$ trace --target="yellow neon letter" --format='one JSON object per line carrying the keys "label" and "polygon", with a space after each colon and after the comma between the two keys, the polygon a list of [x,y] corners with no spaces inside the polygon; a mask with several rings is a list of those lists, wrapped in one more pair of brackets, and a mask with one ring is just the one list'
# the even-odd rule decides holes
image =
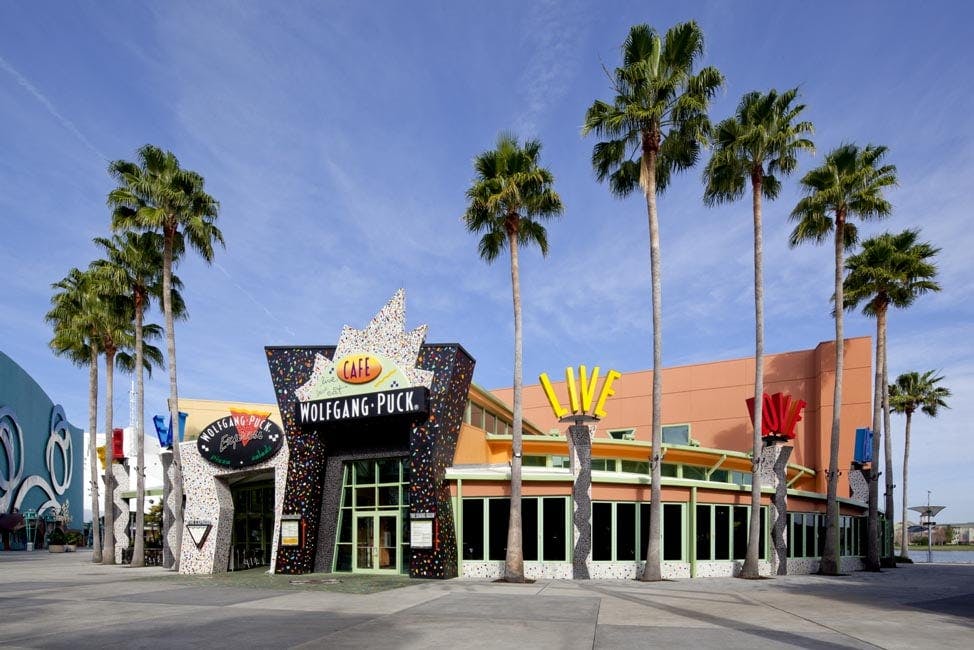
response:
{"label": "yellow neon letter", "polygon": [[579,413],[579,400],[575,380],[574,368],[570,367],[566,367],[566,378],[568,391],[569,395],[570,409],[572,413]]}
{"label": "yellow neon letter", "polygon": [[545,394],[552,408],[553,412],[558,420],[569,412],[563,407],[561,405],[555,394],[549,379],[546,373],[542,373],[540,376],[540,380]]}
{"label": "yellow neon letter", "polygon": [[621,377],[620,373],[614,370],[610,370],[607,375],[593,415],[600,417],[605,417],[606,413],[604,409],[604,405],[607,398],[613,395],[615,391],[610,388],[615,379]]}
{"label": "yellow neon letter", "polygon": [[600,370],[599,366],[594,367],[591,379],[587,381],[587,368],[584,364],[579,366],[582,413],[587,413],[591,410],[592,404],[592,400],[595,394],[595,390]]}

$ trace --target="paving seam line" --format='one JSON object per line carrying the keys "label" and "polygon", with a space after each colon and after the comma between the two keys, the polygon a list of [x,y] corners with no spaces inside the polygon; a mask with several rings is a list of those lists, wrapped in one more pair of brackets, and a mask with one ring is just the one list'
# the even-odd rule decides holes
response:
{"label": "paving seam line", "polygon": [[750,600],[756,603],[794,617],[809,623],[815,626],[824,628],[841,636],[849,638],[876,648],[882,648],[884,647],[849,633],[840,630],[820,622],[813,620],[801,615],[787,610],[773,603],[751,596],[741,594],[745,599]]}

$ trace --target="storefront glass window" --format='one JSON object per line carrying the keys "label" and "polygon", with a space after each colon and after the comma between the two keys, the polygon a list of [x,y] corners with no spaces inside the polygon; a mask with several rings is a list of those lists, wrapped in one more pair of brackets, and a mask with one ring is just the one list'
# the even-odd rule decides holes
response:
{"label": "storefront glass window", "polygon": [[613,514],[613,504],[597,502],[592,504],[592,525],[593,545],[592,556],[594,561],[612,561],[612,556],[613,524],[612,520]]}
{"label": "storefront glass window", "polygon": [[462,536],[463,560],[482,560],[484,556],[484,501],[480,499],[463,499],[462,504],[462,525],[463,529]]}
{"label": "storefront glass window", "polygon": [[636,503],[616,503],[616,559],[619,561],[636,560]]}
{"label": "storefront glass window", "polygon": [[567,561],[566,515],[567,499],[560,497],[548,497],[543,499],[543,561]]}

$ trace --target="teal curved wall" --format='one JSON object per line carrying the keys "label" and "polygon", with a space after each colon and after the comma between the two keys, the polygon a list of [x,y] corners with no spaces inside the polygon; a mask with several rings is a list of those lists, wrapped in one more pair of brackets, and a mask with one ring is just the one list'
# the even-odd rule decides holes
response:
{"label": "teal curved wall", "polygon": [[22,512],[29,510],[40,512],[68,501],[71,517],[70,528],[81,528],[83,520],[83,431],[68,422],[61,407],[53,402],[32,377],[4,353],[0,351],[0,513],[10,512],[15,506]]}

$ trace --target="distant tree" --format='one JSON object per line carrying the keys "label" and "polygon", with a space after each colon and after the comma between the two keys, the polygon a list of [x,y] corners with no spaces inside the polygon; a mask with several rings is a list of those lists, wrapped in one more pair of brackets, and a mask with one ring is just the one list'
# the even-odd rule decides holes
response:
{"label": "distant tree", "polygon": [[[878,511],[879,448],[884,389],[888,385],[887,366],[887,315],[889,307],[904,308],[910,306],[921,294],[941,290],[935,279],[937,270],[931,259],[940,251],[928,243],[918,242],[919,230],[906,230],[898,234],[886,233],[864,241],[860,252],[849,257],[845,264],[848,273],[844,281],[844,297],[846,310],[863,305],[863,313],[876,318],[877,335],[872,427],[874,432],[872,468],[870,472],[867,564],[867,570],[879,570],[881,563],[881,551]],[[885,467],[886,489],[885,518],[894,522],[892,474],[892,443],[887,431],[885,438]],[[890,556],[884,562],[890,567],[893,563]]]}
{"label": "distant tree", "polygon": [[752,478],[750,523],[746,556],[740,577],[754,579],[759,577],[759,556],[761,485],[759,467],[763,445],[762,436],[762,408],[764,388],[764,323],[762,199],[772,200],[778,197],[781,185],[779,177],[792,173],[797,168],[797,156],[802,151],[814,151],[813,142],[803,136],[814,131],[811,122],[797,120],[805,105],[793,103],[797,96],[797,89],[791,89],[779,95],[774,89],[767,93],[751,92],[742,97],[734,116],[723,120],[716,128],[713,154],[704,171],[705,190],[704,202],[709,205],[735,201],[743,197],[747,183],[751,185],[753,227],[755,326],[754,426],[752,438]]}
{"label": "distant tree", "polygon": [[[792,247],[807,242],[823,243],[834,233],[834,300],[836,305],[844,305],[843,288],[844,250],[858,240],[857,227],[848,220],[855,216],[862,220],[887,217],[893,208],[883,195],[883,190],[896,184],[896,170],[894,166],[880,164],[887,151],[886,147],[869,145],[861,149],[853,144],[844,144],[831,151],[821,166],[810,171],[802,178],[801,184],[806,195],[798,203],[790,216],[798,222],[789,240]],[[826,534],[819,572],[828,575],[837,575],[840,570],[838,538],[839,511],[837,495],[844,354],[843,309],[834,309],[835,331],[835,370],[826,511]]]}
{"label": "distant tree", "polygon": [[[938,385],[945,377],[937,376],[933,370],[924,373],[910,372],[899,375],[894,383],[889,386],[889,400],[891,411],[906,415],[904,442],[903,480],[902,491],[903,530],[906,531],[908,526],[906,516],[908,505],[908,470],[910,446],[911,423],[914,412],[918,409],[930,417],[937,417],[941,408],[949,408],[946,401],[952,394],[948,388]],[[901,543],[903,548],[907,548],[907,538],[904,531]]]}
{"label": "distant tree", "polygon": [[183,169],[175,155],[152,145],[145,145],[137,151],[138,163],[121,160],[110,163],[109,171],[119,185],[108,194],[108,204],[114,208],[112,226],[114,230],[134,230],[160,232],[163,237],[162,271],[163,275],[163,311],[165,322],[170,391],[169,404],[170,417],[175,427],[172,462],[175,541],[173,568],[178,571],[183,531],[183,482],[178,431],[178,398],[174,326],[175,314],[172,297],[172,273],[175,251],[186,243],[207,262],[213,261],[215,244],[224,245],[223,235],[215,223],[219,210],[219,203],[205,191],[203,177],[194,171]]}
{"label": "distant tree", "polygon": [[543,222],[560,215],[563,209],[560,197],[553,189],[554,179],[552,173],[538,162],[542,144],[536,140],[526,141],[522,147],[512,134],[501,134],[494,149],[481,153],[474,161],[476,176],[467,193],[469,204],[463,218],[468,231],[481,234],[478,249],[481,258],[489,263],[497,259],[506,246],[510,253],[514,316],[514,379],[511,484],[511,500],[505,574],[507,581],[524,582],[521,510],[522,428],[523,424],[522,389],[522,329],[519,260],[519,247],[536,244],[544,257],[548,251],[548,238]]}
{"label": "distant tree", "polygon": [[953,544],[957,534],[957,531],[952,525],[948,524],[943,527],[942,538],[942,544],[947,545]]}
{"label": "distant tree", "polygon": [[639,187],[646,201],[650,242],[653,324],[653,371],[651,493],[649,537],[646,550],[646,565],[640,579],[650,581],[663,580],[660,546],[662,513],[661,482],[662,322],[661,299],[661,260],[656,198],[666,189],[673,174],[691,168],[697,163],[701,147],[707,143],[711,127],[707,111],[711,100],[723,83],[723,75],[715,67],[706,67],[694,74],[694,66],[703,53],[704,36],[696,21],[675,24],[662,38],[649,24],[633,25],[622,47],[622,64],[611,76],[613,98],[611,102],[596,100],[587,110],[582,131],[583,136],[593,132],[601,139],[593,148],[592,163],[599,182],[608,181],[610,191],[619,198],[628,196]]}

